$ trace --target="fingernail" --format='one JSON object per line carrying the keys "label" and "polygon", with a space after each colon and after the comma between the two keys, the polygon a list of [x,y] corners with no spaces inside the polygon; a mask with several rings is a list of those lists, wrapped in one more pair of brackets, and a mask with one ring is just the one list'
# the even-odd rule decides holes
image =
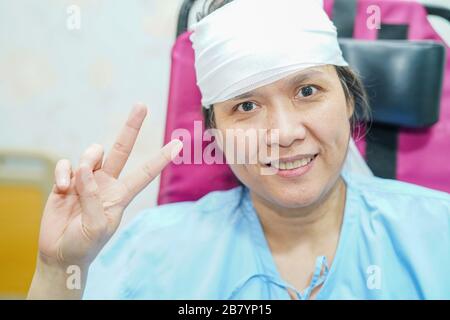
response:
{"label": "fingernail", "polygon": [[175,144],[174,149],[178,155],[179,151],[180,152],[183,147],[183,145],[182,141],[181,141],[177,139],[176,139],[174,143]]}
{"label": "fingernail", "polygon": [[135,104],[134,107],[134,111],[140,110],[139,111],[143,112],[147,110],[147,108],[145,104],[141,102],[139,102]]}
{"label": "fingernail", "polygon": [[183,147],[183,144],[180,140],[176,139],[175,139],[170,142],[173,144],[173,145],[171,153],[171,159],[173,159],[179,154]]}

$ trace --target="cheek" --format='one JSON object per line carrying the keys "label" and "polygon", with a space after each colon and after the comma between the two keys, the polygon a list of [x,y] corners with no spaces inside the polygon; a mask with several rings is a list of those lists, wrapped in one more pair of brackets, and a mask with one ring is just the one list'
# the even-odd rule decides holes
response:
{"label": "cheek", "polygon": [[221,149],[226,158],[228,164],[231,165],[235,164],[238,165],[254,165],[258,164],[258,156],[260,148],[257,146],[261,146],[263,136],[259,134],[257,130],[252,129],[245,132],[241,131],[234,132],[233,130],[228,130],[224,133],[222,145]]}
{"label": "cheek", "polygon": [[350,123],[347,117],[347,109],[345,98],[339,97],[335,99],[330,99],[322,104],[316,111],[313,117],[310,118],[310,129],[324,147],[332,148],[333,149],[342,147],[342,145],[346,143],[350,130]]}
{"label": "cheek", "polygon": [[242,165],[243,164],[256,164],[258,157],[258,146],[265,142],[265,130],[260,128],[257,123],[248,121],[249,122],[241,122],[237,123],[233,121],[222,121],[220,126],[217,131],[220,132],[220,138],[215,140],[219,142],[217,143],[225,156],[226,156],[227,162],[230,166],[234,164]]}
{"label": "cheek", "polygon": [[259,146],[263,143],[262,139],[264,139],[263,129],[259,129],[247,126],[230,126],[225,129],[220,130],[223,139],[221,149],[226,158],[226,162],[232,171],[238,179],[249,185],[252,185],[252,181],[257,180],[260,175],[260,166],[258,160],[260,150]]}

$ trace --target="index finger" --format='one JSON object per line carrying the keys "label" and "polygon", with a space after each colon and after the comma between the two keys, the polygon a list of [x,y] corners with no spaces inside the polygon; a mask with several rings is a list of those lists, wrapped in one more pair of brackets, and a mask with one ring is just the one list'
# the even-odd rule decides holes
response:
{"label": "index finger", "polygon": [[132,150],[142,125],[147,113],[147,107],[141,103],[136,103],[129,115],[128,119],[125,125],[122,129],[106,159],[102,169],[107,173],[115,178],[119,176],[127,161]]}

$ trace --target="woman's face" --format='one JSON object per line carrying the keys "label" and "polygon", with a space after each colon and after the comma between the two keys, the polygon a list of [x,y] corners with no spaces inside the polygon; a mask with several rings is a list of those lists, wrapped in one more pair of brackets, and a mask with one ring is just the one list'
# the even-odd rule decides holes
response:
{"label": "woman's face", "polygon": [[[222,134],[224,144],[219,143],[233,172],[250,190],[269,202],[285,208],[298,208],[313,205],[326,196],[337,180],[346,155],[350,134],[350,125],[349,120],[353,112],[353,103],[347,103],[343,89],[334,66],[325,66],[309,68],[273,83],[259,88],[241,97],[214,104],[216,129]],[[253,142],[258,147],[252,150],[252,145],[247,143],[245,139],[234,139],[233,134],[256,131],[260,138]],[[259,153],[257,161],[236,162],[236,154],[245,154],[247,160],[255,158],[255,150]],[[278,130],[278,140],[275,134]],[[236,142],[233,148],[231,142]],[[313,157],[312,161],[305,165]]]}

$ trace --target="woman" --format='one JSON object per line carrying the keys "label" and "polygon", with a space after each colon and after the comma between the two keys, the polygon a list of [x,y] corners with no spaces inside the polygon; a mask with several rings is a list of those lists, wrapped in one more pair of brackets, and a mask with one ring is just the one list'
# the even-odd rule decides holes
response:
{"label": "woman", "polygon": [[[55,186],[48,200],[42,221],[37,266],[28,298],[204,299],[395,299],[450,298],[450,198],[448,194],[397,181],[350,174],[342,170],[355,122],[368,111],[361,83],[348,67],[338,48],[335,29],[317,2],[288,0],[235,0],[210,14],[196,25],[192,38],[196,56],[197,79],[201,92],[206,125],[225,138],[227,131],[262,130],[268,132],[258,143],[258,149],[268,147],[268,156],[257,156],[239,143],[235,147],[255,162],[235,163],[227,136],[220,145],[232,170],[243,185],[227,191],[213,192],[195,202],[182,202],[149,209],[141,214],[105,246],[118,227],[124,209],[137,193],[147,185],[180,150],[180,141],[174,140],[163,148],[157,157],[129,176],[119,178],[146,114],[146,107],[136,106],[113,148],[104,161],[102,148],[95,144],[84,153],[76,170],[72,170],[67,160],[60,160],[55,170]],[[80,271],[81,285],[68,285],[68,268]],[[261,174],[271,169],[273,174]]]}

